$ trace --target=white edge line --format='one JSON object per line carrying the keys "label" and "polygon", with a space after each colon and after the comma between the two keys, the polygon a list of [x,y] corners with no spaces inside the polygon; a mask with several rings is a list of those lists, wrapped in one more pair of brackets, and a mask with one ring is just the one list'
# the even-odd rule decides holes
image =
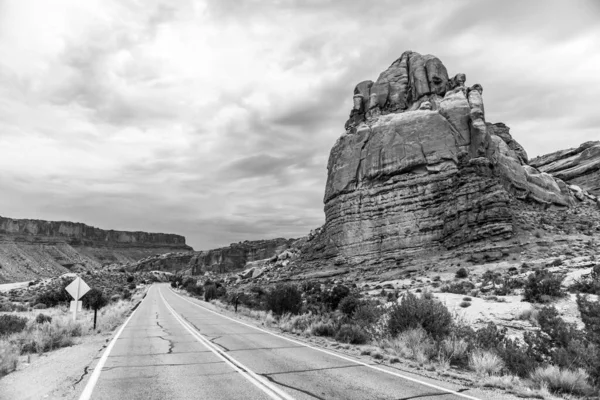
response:
{"label": "white edge line", "polygon": [[299,345],[327,354],[358,364],[365,366],[369,368],[395,376],[417,383],[457,396],[472,400],[483,400],[478,398],[471,396],[446,388],[398,373],[381,368],[361,361],[346,357],[336,353],[320,348],[311,346],[307,344],[266,330],[237,320],[207,308],[201,305],[191,301],[180,295],[169,288],[171,292],[185,301],[212,313],[235,322],[263,332]]}
{"label": "white edge line", "polygon": [[118,331],[109,344],[105,350],[88,381],[82,393],[79,398],[79,400],[88,400],[90,399],[95,386],[99,378],[101,371],[105,364],[109,355],[117,340],[126,326],[134,315],[136,311],[140,308],[142,303],[145,299],[149,291],[149,289],[145,296],[140,302],[136,308],[123,324]]}
{"label": "white edge line", "polygon": [[220,349],[217,348],[202,335],[190,326],[188,322],[184,321],[182,317],[171,307],[162,294],[162,292],[159,288],[159,293],[164,303],[168,309],[181,325],[193,335],[196,339],[227,364],[239,373],[245,378],[273,399],[278,400],[284,399],[289,400],[294,400],[294,398],[260,377],[255,373],[238,361],[229,356],[225,357]]}

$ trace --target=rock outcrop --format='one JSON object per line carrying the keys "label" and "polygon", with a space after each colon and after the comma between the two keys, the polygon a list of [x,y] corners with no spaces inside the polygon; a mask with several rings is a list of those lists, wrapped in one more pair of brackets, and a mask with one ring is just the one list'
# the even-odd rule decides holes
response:
{"label": "rock outcrop", "polygon": [[223,273],[242,270],[250,263],[271,258],[280,254],[294,243],[295,239],[276,238],[278,239],[247,241],[234,243],[229,246],[220,248],[203,251],[171,253],[153,256],[140,260],[127,269],[138,271],[145,271],[156,270],[195,275],[201,275],[207,272]]}
{"label": "rock outcrop", "polygon": [[515,231],[515,216],[510,203],[520,200],[546,207],[568,208],[575,200],[566,183],[529,165],[527,153],[512,137],[504,124],[491,124],[486,122],[481,84],[465,86],[466,75],[458,74],[450,78],[445,67],[437,57],[407,51],[374,81],[363,81],[354,88],[353,105],[345,132],[337,141],[330,153],[326,188],[324,197],[326,221],[319,234],[313,236],[305,248],[305,259],[334,257],[350,264],[366,262],[397,264],[409,253],[435,248],[446,249],[484,241],[494,241],[511,238]]}
{"label": "rock outcrop", "polygon": [[41,221],[41,220],[16,219],[0,217],[0,280],[5,282],[26,280],[42,277],[52,277],[68,272],[74,268],[99,268],[106,264],[132,262],[153,254],[177,251],[192,251],[191,247],[186,245],[184,236],[160,233],[132,232],[99,229],[82,223]]}
{"label": "rock outcrop", "polygon": [[558,178],[569,184],[578,186],[583,190],[597,197],[600,197],[600,141],[592,141],[581,144],[579,147],[560,151],[534,158],[530,163],[532,167]]}

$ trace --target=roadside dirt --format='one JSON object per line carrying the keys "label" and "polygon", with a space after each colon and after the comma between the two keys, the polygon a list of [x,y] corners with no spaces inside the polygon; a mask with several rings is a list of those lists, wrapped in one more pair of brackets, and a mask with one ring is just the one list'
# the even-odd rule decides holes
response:
{"label": "roadside dirt", "polygon": [[101,335],[96,335],[83,338],[79,343],[73,346],[46,353],[40,356],[31,356],[31,362],[27,363],[27,356],[22,357],[18,370],[0,379],[0,400],[29,400],[52,399],[70,400],[75,399],[78,393],[78,386],[84,377],[91,372],[88,368],[95,358],[99,357],[112,336],[113,332]]}

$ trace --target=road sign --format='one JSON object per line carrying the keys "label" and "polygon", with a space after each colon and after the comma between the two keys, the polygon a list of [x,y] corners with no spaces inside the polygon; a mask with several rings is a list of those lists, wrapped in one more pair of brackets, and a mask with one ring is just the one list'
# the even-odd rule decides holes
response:
{"label": "road sign", "polygon": [[77,277],[74,281],[65,288],[70,295],[75,299],[73,300],[78,300],[85,294],[90,290],[90,288],[81,278]]}
{"label": "road sign", "polygon": [[81,305],[82,301],[77,301],[91,289],[79,276],[74,281],[65,288],[67,291],[74,299],[71,303],[71,307],[70,309],[73,313],[73,320],[76,320],[78,311],[81,311]]}
{"label": "road sign", "polygon": [[[82,311],[82,301],[74,301],[74,300],[70,302],[70,311],[75,312],[77,311],[78,312]],[[75,308],[76,307],[78,308]]]}

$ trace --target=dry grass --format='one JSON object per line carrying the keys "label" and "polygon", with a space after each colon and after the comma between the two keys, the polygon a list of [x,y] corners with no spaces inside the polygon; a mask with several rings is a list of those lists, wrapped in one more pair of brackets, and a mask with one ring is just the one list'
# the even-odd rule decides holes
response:
{"label": "dry grass", "polygon": [[19,351],[18,347],[11,343],[7,340],[2,339],[0,342],[0,377],[11,372],[16,369],[18,359],[19,355]]}
{"label": "dry grass", "polygon": [[435,345],[432,340],[422,328],[417,328],[415,329],[410,329],[399,334],[396,338],[383,340],[380,345],[384,348],[389,348],[393,354],[399,357],[404,358],[412,359],[421,364],[426,363],[433,356],[435,349]]}
{"label": "dry grass", "polygon": [[585,370],[581,369],[576,370],[562,369],[556,366],[548,366],[543,368],[538,368],[532,373],[530,377],[532,381],[541,387],[547,386],[550,391],[561,393],[569,393],[577,395],[589,395],[593,393],[594,389],[590,383],[589,375]]}
{"label": "dry grass", "polygon": [[469,364],[470,368],[476,372],[480,376],[484,376],[495,375],[499,373],[503,368],[504,364],[501,358],[496,354],[490,351],[476,350],[470,355],[469,360]]}

